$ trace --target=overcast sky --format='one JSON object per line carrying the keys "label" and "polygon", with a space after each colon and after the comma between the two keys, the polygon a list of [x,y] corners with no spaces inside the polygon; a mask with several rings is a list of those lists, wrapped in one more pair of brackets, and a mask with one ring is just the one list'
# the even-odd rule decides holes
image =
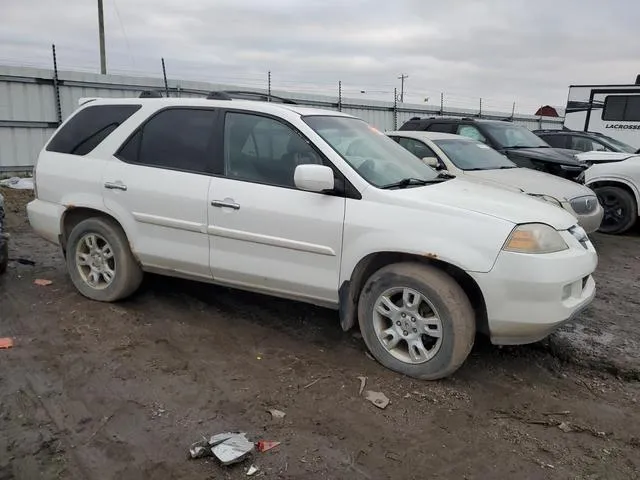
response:
{"label": "overcast sky", "polygon": [[[484,109],[509,109],[516,100],[518,112],[527,113],[543,104],[565,105],[569,83],[632,83],[640,69],[640,45],[638,34],[640,2],[632,0],[343,0],[104,0],[108,70],[115,73],[131,72],[161,74],[160,57],[165,57],[169,77],[265,87],[267,71],[272,70],[273,88],[322,93],[333,93],[342,79],[346,96],[393,99],[393,87],[400,87],[399,74],[407,73],[405,101],[438,104],[442,91],[449,106],[471,106],[482,96]],[[57,45],[59,68],[99,71],[97,20],[97,0],[0,0],[0,63],[50,66],[50,43]]]}

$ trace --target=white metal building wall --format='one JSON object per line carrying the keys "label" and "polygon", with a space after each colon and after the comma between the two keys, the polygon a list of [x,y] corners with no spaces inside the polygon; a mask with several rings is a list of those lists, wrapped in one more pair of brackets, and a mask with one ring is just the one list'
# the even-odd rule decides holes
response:
{"label": "white metal building wall", "polygon": [[[60,116],[52,80],[54,75],[52,70],[17,67],[0,66],[0,172],[15,171],[26,171],[31,169],[41,148],[57,127],[59,119],[65,120],[77,107],[79,99],[85,97],[137,97],[142,90],[165,90],[162,78],[153,78],[113,75],[102,75],[79,72],[59,72]],[[365,99],[342,98],[342,111],[361,118],[379,129],[386,131],[398,128],[406,121],[415,116],[437,116],[440,112],[422,105],[399,104],[394,107],[393,102],[374,101]],[[241,88],[237,86],[199,82],[169,80],[170,95],[185,97],[201,97],[212,90],[251,90],[266,94],[265,90]],[[272,91],[273,95],[289,98],[301,104],[334,110],[339,109],[337,96],[309,95],[283,91]],[[531,129],[540,128],[561,128],[563,119],[520,115],[512,120]],[[445,107],[447,116],[477,116],[476,111]],[[510,114],[498,112],[483,112],[483,118],[507,118]]]}

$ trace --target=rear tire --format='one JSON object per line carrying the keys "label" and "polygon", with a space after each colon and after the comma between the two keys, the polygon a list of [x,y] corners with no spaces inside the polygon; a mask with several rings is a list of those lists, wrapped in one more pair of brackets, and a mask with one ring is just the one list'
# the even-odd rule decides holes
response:
{"label": "rear tire", "polygon": [[136,291],[142,281],[143,275],[142,270],[131,252],[125,233],[117,223],[107,218],[93,217],[80,222],[72,230],[67,243],[66,262],[71,279],[75,286],[81,294],[93,300],[104,302],[113,302],[126,298]]}
{"label": "rear tire", "polygon": [[387,266],[377,271],[369,278],[361,292],[358,309],[359,324],[363,338],[372,355],[385,367],[411,377],[427,380],[439,379],[450,375],[458,369],[469,355],[475,339],[475,315],[467,295],[456,281],[444,272],[432,266],[415,263],[400,263]]}
{"label": "rear tire", "polygon": [[621,234],[632,228],[636,222],[638,217],[637,205],[634,196],[624,189],[616,186],[602,186],[594,189],[600,203],[604,210],[604,216],[601,224],[599,228],[599,232],[610,234]]}

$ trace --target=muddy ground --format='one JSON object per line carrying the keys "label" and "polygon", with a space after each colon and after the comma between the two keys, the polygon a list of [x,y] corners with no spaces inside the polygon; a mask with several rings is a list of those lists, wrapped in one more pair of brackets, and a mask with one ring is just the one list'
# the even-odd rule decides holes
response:
{"label": "muddy ground", "polygon": [[[638,307],[640,233],[620,237],[594,236],[600,254],[597,300],[576,322],[541,344],[497,349],[480,338],[466,364],[450,379],[433,383],[416,381],[388,371],[369,358],[358,334],[341,332],[336,313],[302,304],[168,278],[147,276],[141,291],[126,302],[113,305],[92,302],[80,296],[72,287],[57,248],[32,235],[23,212],[30,193],[2,190],[7,197],[12,260],[7,274],[0,278],[0,337],[14,337],[15,347],[0,351],[0,479],[241,479],[251,463],[259,467],[262,479],[640,479],[640,380]],[[188,445],[206,435],[230,430],[244,430],[252,440],[278,440],[282,445],[235,467],[220,467],[212,459],[188,460]],[[358,395],[359,376],[367,376],[367,389],[384,392],[392,403],[382,411]],[[267,411],[273,407],[287,412],[283,420],[273,420]],[[54,281],[44,288],[33,283],[38,277]],[[22,265],[17,259],[33,260],[36,266]]]}

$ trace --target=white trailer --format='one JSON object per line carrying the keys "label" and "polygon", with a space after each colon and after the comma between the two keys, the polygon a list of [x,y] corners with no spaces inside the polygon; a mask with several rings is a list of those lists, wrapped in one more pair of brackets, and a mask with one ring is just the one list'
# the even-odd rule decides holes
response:
{"label": "white trailer", "polygon": [[565,128],[572,130],[590,132],[598,132],[640,149],[640,76],[639,74],[635,84],[623,85],[573,85],[569,87],[569,93],[564,124]]}

